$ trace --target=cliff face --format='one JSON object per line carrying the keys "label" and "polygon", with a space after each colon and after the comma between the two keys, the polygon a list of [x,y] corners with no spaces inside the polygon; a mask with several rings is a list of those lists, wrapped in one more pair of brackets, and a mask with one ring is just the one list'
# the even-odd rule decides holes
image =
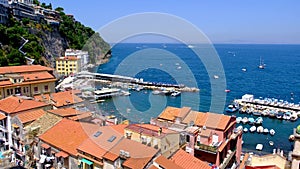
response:
{"label": "cliff face", "polygon": [[[110,55],[110,45],[103,40],[98,33],[97,33],[90,28],[85,26],[73,18],[71,18],[63,13],[61,13],[61,19],[59,24],[55,24],[53,25],[45,23],[37,23],[28,19],[19,21],[13,18],[12,17],[8,25],[0,25],[0,66],[17,65],[26,64],[26,59],[30,58],[35,60],[34,64],[39,64],[54,67],[56,58],[64,55],[65,50],[69,48],[88,51],[89,53],[91,63],[106,63]],[[21,50],[19,50],[20,46],[23,46]]]}

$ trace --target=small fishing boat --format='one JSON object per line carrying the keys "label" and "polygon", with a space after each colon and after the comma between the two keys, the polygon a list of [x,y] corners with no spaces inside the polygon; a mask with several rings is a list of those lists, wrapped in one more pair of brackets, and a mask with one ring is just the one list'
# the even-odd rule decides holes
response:
{"label": "small fishing boat", "polygon": [[220,77],[217,75],[212,76],[215,78],[213,79],[218,79]]}
{"label": "small fishing boat", "polygon": [[239,130],[243,130],[243,126],[238,126],[237,129]]}
{"label": "small fishing boat", "polygon": [[242,114],[246,113],[247,107],[246,106],[242,106],[244,107],[240,108],[239,113]]}
{"label": "small fishing boat", "polygon": [[240,123],[242,119],[242,117],[237,117],[236,120],[237,123]]}
{"label": "small fishing boat", "polygon": [[265,111],[264,109],[261,113],[262,116],[268,116],[269,114],[269,110],[267,108]]}
{"label": "small fishing boat", "polygon": [[161,91],[157,90],[156,90],[152,91],[152,93],[153,95],[157,95],[161,93]]}
{"label": "small fishing boat", "polygon": [[248,118],[248,120],[249,124],[253,125],[255,121],[254,118],[250,118],[252,117]]}
{"label": "small fishing boat", "polygon": [[269,132],[270,131],[266,128],[264,128],[263,132],[264,134],[268,134]]}
{"label": "small fishing boat", "polygon": [[172,97],[176,97],[180,95],[182,93],[178,91],[176,91],[171,94]]}
{"label": "small fishing boat", "polygon": [[248,123],[248,119],[249,118],[245,117],[241,120],[243,124],[244,124]]}
{"label": "small fishing boat", "polygon": [[274,142],[273,141],[269,141],[269,145],[272,146],[274,145]]}
{"label": "small fishing boat", "polygon": [[257,144],[256,146],[256,150],[257,150],[261,151],[263,148],[263,144]]}
{"label": "small fishing boat", "polygon": [[245,72],[248,70],[246,68],[242,68],[242,71]]}
{"label": "small fishing boat", "polygon": [[246,112],[247,114],[251,114],[254,110],[253,107],[249,107],[251,108],[247,108]]}
{"label": "small fishing boat", "polygon": [[254,121],[255,125],[262,125],[263,121],[263,118],[262,117],[258,117],[255,121],[255,123]]}
{"label": "small fishing boat", "polygon": [[226,108],[226,112],[231,113],[237,112],[239,110],[236,104],[232,104],[228,105],[228,107]]}
{"label": "small fishing boat", "polygon": [[295,136],[294,135],[290,135],[289,137],[289,141],[294,141],[295,140]]}
{"label": "small fishing boat", "polygon": [[258,134],[259,133],[263,133],[264,128],[262,126],[258,126],[256,130]]}
{"label": "small fishing boat", "polygon": [[294,112],[291,116],[290,121],[295,121],[299,118],[298,117],[297,113]]}
{"label": "small fishing boat", "polygon": [[247,127],[246,129],[245,127],[243,130],[244,133],[247,133],[248,131]]}
{"label": "small fishing boat", "polygon": [[228,93],[231,91],[229,89],[225,89],[225,92]]}
{"label": "small fishing boat", "polygon": [[275,118],[277,114],[276,111],[272,110],[269,112],[269,117],[271,118]]}
{"label": "small fishing boat", "polygon": [[252,114],[255,116],[261,116],[261,112],[257,111],[253,111]]}
{"label": "small fishing boat", "polygon": [[278,112],[276,116],[277,119],[282,119],[283,117],[283,113],[282,112]]}
{"label": "small fishing boat", "polygon": [[251,126],[253,127],[250,127],[249,131],[251,132],[255,132],[256,131],[256,127],[255,126]]}
{"label": "small fishing boat", "polygon": [[258,67],[260,69],[264,69],[265,67],[265,65],[261,57],[260,58],[260,63]]}
{"label": "small fishing boat", "polygon": [[275,135],[275,130],[274,129],[270,129],[269,131],[271,136],[272,134],[272,136]]}
{"label": "small fishing boat", "polygon": [[287,112],[283,115],[283,119],[286,120],[290,120],[291,118],[291,114],[292,116],[291,112]]}

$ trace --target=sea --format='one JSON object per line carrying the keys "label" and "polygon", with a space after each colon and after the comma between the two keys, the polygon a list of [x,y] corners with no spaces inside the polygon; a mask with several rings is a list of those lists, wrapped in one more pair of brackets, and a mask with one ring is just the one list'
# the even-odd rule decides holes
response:
{"label": "sea", "polygon": [[[189,87],[196,87],[200,89],[199,92],[184,92],[178,97],[174,97],[158,95],[153,95],[151,90],[130,91],[131,95],[127,96],[117,97],[98,104],[100,111],[106,115],[115,115],[121,120],[129,120],[132,122],[149,123],[150,119],[159,115],[163,110],[167,106],[181,107],[186,106],[190,107],[194,110],[204,112],[213,111],[217,113],[229,115],[234,115],[238,117],[251,116],[237,113],[229,114],[224,111],[227,105],[231,103],[234,99],[240,98],[245,94],[253,94],[255,98],[272,98],[285,100],[296,104],[300,103],[300,45],[272,44],[216,44],[212,45],[194,44],[138,43],[121,43],[115,44],[112,48],[112,56],[108,63],[102,65],[96,68],[96,72],[123,75],[138,78],[144,81],[173,84],[183,84]],[[293,143],[288,140],[289,136],[293,133],[293,128],[300,124],[300,120],[293,122],[264,117],[263,128],[273,129],[277,132],[274,136],[255,133],[243,133],[243,151],[261,154],[272,153],[274,149],[282,149],[286,155],[293,147]],[[265,146],[261,152],[255,150],[257,144],[262,144]],[[265,65],[265,69],[259,69],[258,66],[262,60]],[[274,141],[274,146],[269,145],[269,141]],[[249,124],[243,127],[250,128]],[[230,90],[230,92],[225,92],[225,89]],[[218,102],[217,106],[214,102]]]}

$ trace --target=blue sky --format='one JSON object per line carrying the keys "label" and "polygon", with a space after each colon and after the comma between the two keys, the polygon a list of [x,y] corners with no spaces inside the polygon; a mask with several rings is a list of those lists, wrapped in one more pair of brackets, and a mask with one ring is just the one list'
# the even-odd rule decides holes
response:
{"label": "blue sky", "polygon": [[[300,44],[300,12],[299,8],[300,4],[300,0],[290,0],[286,1],[274,0],[229,0],[223,1],[211,0],[207,1],[197,0],[180,1],[168,0],[129,0],[127,1],[115,0],[45,0],[46,3],[52,2],[53,7],[62,6],[67,14],[73,14],[75,18],[87,26],[91,27],[96,30],[119,18],[136,13],[149,12],[160,12],[174,15],[184,19],[193,24],[198,28],[214,43],[251,43]],[[180,28],[174,28],[181,32]]]}

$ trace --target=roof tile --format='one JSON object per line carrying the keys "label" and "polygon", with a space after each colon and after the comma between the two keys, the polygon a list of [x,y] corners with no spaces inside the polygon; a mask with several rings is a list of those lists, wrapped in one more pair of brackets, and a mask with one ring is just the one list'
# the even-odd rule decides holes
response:
{"label": "roof tile", "polygon": [[192,155],[186,152],[181,149],[179,149],[171,158],[170,160],[174,162],[176,164],[180,166],[185,169],[211,169],[211,168],[208,163],[205,162],[198,159]]}
{"label": "roof tile", "polygon": [[17,116],[21,122],[22,123],[24,124],[30,122],[34,121],[42,116],[46,113],[43,109],[37,109],[39,110],[35,110],[27,111],[23,113],[18,114]]}

